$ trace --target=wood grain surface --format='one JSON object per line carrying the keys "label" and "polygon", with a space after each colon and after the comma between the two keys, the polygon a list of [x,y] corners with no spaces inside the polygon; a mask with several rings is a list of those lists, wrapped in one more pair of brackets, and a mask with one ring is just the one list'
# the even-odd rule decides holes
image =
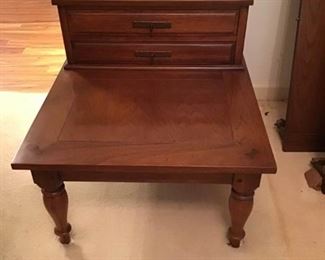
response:
{"label": "wood grain surface", "polygon": [[283,142],[283,148],[287,151],[325,151],[325,14],[325,2],[321,0],[312,0],[314,1],[303,0],[302,2],[295,54],[288,106],[286,127]]}
{"label": "wood grain surface", "polygon": [[65,53],[56,8],[51,5],[50,1],[34,0],[20,1],[19,3],[15,0],[6,0],[1,2],[0,15],[0,29],[1,33],[0,48],[0,90],[10,90],[43,91],[49,89],[61,67],[65,59]]}

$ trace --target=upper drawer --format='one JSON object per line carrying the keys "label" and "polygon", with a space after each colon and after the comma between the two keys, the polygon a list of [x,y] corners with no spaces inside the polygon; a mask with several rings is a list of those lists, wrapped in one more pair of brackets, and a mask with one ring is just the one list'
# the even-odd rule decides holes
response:
{"label": "upper drawer", "polygon": [[96,11],[74,10],[69,10],[67,18],[68,18],[69,29],[72,34],[81,33],[104,33],[119,34],[119,33],[156,35],[167,34],[236,34],[238,23],[238,11],[224,11],[209,13],[151,13],[127,13],[107,11]]}

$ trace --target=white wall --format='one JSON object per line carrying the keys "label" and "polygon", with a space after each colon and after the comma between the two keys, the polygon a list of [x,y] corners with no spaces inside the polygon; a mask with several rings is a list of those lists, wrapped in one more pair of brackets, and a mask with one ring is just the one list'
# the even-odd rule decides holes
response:
{"label": "white wall", "polygon": [[300,0],[255,0],[254,5],[250,8],[246,38],[244,54],[252,79],[255,91],[258,99],[277,100],[284,99],[287,97],[290,80],[293,55],[297,23],[296,18],[298,17]]}

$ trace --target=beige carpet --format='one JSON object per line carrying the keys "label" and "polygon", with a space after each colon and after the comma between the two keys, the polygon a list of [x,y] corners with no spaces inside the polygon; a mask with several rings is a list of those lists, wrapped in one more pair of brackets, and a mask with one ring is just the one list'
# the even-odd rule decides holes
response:
{"label": "beige carpet", "polygon": [[217,185],[90,183],[66,183],[70,199],[69,220],[73,227],[73,240],[70,245],[64,246],[58,243],[52,231],[53,225],[43,206],[39,189],[34,185],[28,172],[19,171],[15,172],[10,169],[10,162],[45,97],[43,93],[28,93],[0,92],[0,166],[1,186],[0,207],[1,211],[0,250],[0,259],[57,260],[61,259],[82,260],[214,260],[218,259],[259,260],[265,259],[274,260],[294,259],[325,260],[325,196],[307,187],[303,174],[309,167],[309,160],[317,154],[307,153],[281,153],[280,142],[273,125],[276,119],[284,115],[285,103],[261,103],[262,112],[270,112],[267,117],[263,114],[278,164],[278,174],[264,177],[261,186],[257,193],[253,212],[246,226],[247,235],[241,248],[236,250],[226,245],[225,233],[229,223],[227,201],[230,187]]}

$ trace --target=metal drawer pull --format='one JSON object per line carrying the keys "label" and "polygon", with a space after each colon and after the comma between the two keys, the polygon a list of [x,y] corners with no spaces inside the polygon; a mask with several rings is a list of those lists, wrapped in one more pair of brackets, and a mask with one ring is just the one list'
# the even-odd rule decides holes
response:
{"label": "metal drawer pull", "polygon": [[150,30],[150,34],[152,34],[153,30],[156,29],[169,29],[172,27],[170,22],[164,21],[134,21],[133,24],[133,28],[141,28],[148,29]]}
{"label": "metal drawer pull", "polygon": [[151,65],[155,63],[154,62],[155,58],[170,58],[172,55],[170,51],[135,51],[134,55],[136,56],[134,57],[150,58],[150,63]]}

